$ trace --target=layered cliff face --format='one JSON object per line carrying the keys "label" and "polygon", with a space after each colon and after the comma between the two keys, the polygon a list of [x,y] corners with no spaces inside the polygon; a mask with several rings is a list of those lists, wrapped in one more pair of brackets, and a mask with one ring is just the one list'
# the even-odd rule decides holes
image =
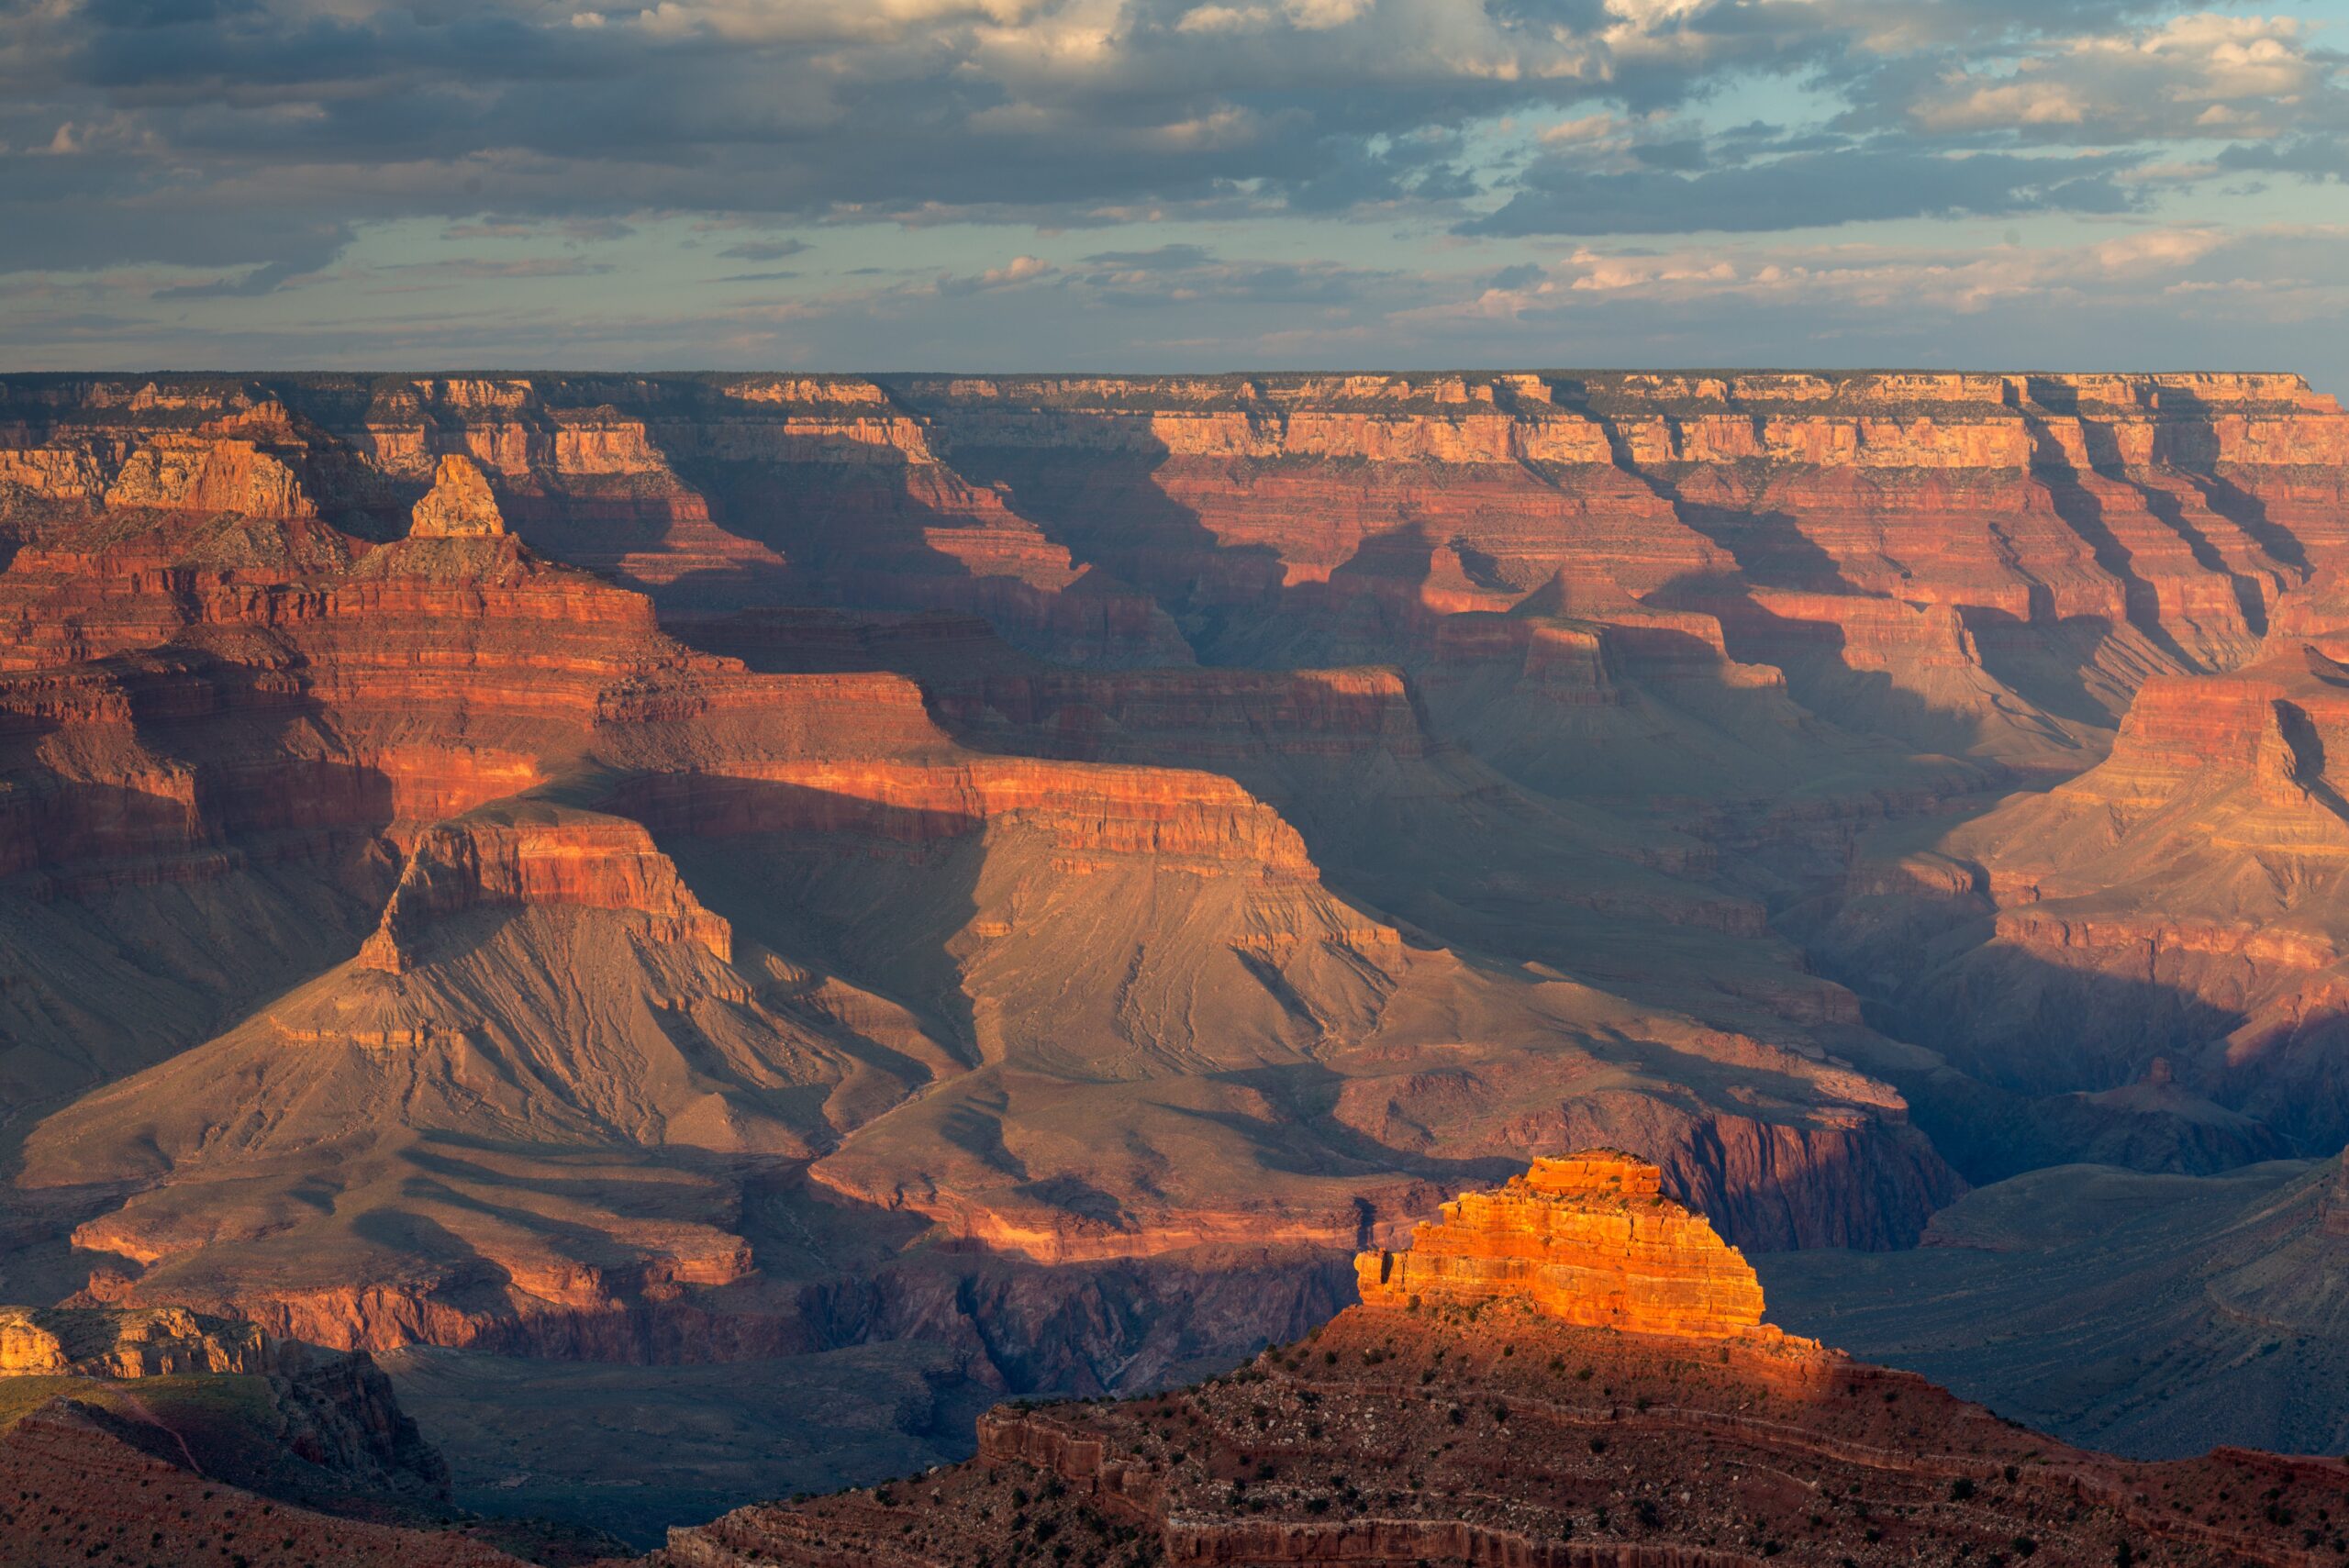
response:
{"label": "layered cliff face", "polygon": [[[1444,1227],[1421,1233],[1444,1248],[1434,1278],[1476,1251],[1542,1263],[1532,1273],[1483,1275],[1474,1291],[1413,1301],[1374,1295],[1301,1341],[1272,1347],[1223,1378],[1129,1402],[1000,1407],[982,1418],[972,1462],[815,1501],[748,1507],[705,1526],[674,1529],[654,1568],[716,1568],[879,1559],[945,1562],[1052,1551],[1190,1563],[1456,1560],[1586,1568],[1933,1560],[2304,1563],[2337,1544],[2349,1473],[2339,1462],[2227,1450],[2174,1464],[2136,1464],[2063,1446],[1908,1374],[1862,1364],[1808,1342],[1759,1333],[1745,1309],[1692,1316],[1638,1284],[1624,1314],[1625,1282],[1646,1269],[1717,1275],[1721,1251],[1700,1218],[1683,1214],[1642,1258],[1596,1267],[1590,1236],[1553,1226],[1546,1241],[1469,1218],[1542,1201],[1604,1225],[1651,1201],[1660,1172],[1612,1155],[1545,1162],[1509,1194],[1463,1195]],[[1364,1259],[1368,1270],[1416,1259],[1413,1251]]]}
{"label": "layered cliff face", "polygon": [[[9,1105],[8,1266],[47,1299],[230,1309],[322,1342],[656,1362],[820,1354],[896,1336],[954,1345],[973,1388],[1123,1387],[1293,1323],[1305,1296],[1232,1306],[1271,1250],[1314,1260],[1314,1293],[1342,1289],[1346,1257],[1398,1242],[1465,1176],[1497,1179],[1542,1148],[1620,1145],[1742,1247],[1904,1245],[1976,1175],[2089,1154],[2202,1170],[2284,1151],[2332,1128],[2330,753],[2347,418],[2293,378],[1529,374],[1201,378],[349,376],[0,378],[0,1093]],[[2152,919],[2151,984],[2108,1002]]]}
{"label": "layered cliff face", "polygon": [[2158,676],[2141,687],[2104,762],[2042,795],[2020,797],[1953,831],[1887,831],[1870,848],[1856,881],[1865,895],[1825,912],[1816,946],[1836,974],[1878,1000],[1893,1030],[1939,1049],[1965,1071],[2023,1094],[2065,1093],[2172,1123],[2173,1151],[2154,1162],[2191,1170],[2293,1148],[2331,1149],[2349,1134],[2349,1096],[2337,1065],[2349,828],[2337,759],[2349,754],[2349,670],[2328,654],[2346,625],[2331,573],[2283,597],[2259,655],[2224,673]]}
{"label": "layered cliff face", "polygon": [[[887,453],[938,467],[916,416],[793,387],[711,424],[694,387],[637,387],[645,417],[567,416],[537,386],[439,383],[342,401],[331,384],[42,404],[43,474],[264,426],[304,505],[185,490],[115,504],[50,487],[37,498],[45,565],[0,576],[24,606],[9,848],[30,929],[12,1068],[56,1107],[23,1133],[19,1191],[71,1241],[86,1300],[196,1303],[337,1345],[503,1344],[616,1358],[696,1359],[806,1344],[810,1278],[763,1259],[751,1188],[808,1162],[807,1203],[909,1215],[944,1240],[1046,1265],[1151,1259],[1264,1242],[1341,1252],[1425,1211],[1442,1160],[1508,1160],[1530,1140],[1566,1130],[1643,1145],[1764,1244],[1900,1241],[1955,1187],[1888,1093],[1807,1042],[1788,1017],[1834,1018],[1836,1003],[1764,941],[1755,903],[1682,876],[1703,846],[1652,843],[1525,792],[1429,736],[1399,673],[1108,674],[1095,686],[987,639],[1029,685],[965,690],[946,676],[751,644],[749,663],[671,640],[646,598],[541,555],[549,517],[602,528],[586,496],[691,510],[647,462],[762,464],[760,484]],[[1634,997],[1569,981],[1557,965],[1623,918],[1745,942],[1705,1018],[1643,978]],[[1506,824],[1547,847],[1508,874],[1451,869]],[[1127,742],[1030,744],[1074,703],[1100,704]],[[1522,926],[1542,971],[1497,969],[1454,947]],[[1444,928],[1407,932],[1364,895],[1417,900],[1422,874]],[[238,978],[155,1029],[211,961]],[[90,951],[59,940],[58,906],[86,912]],[[276,961],[249,976],[225,958],[247,939]],[[283,548],[221,558],[223,529]],[[1566,917],[1522,921],[1526,897],[1556,897]],[[106,951],[133,931],[164,963]]]}
{"label": "layered cliff face", "polygon": [[125,1311],[0,1309],[0,1373],[17,1375],[76,1375],[131,1378],[192,1373],[263,1373],[275,1363],[273,1349],[252,1325],[236,1320],[204,1318],[179,1307]]}
{"label": "layered cliff face", "polygon": [[1440,1219],[1417,1226],[1407,1251],[1364,1253],[1357,1259],[1358,1285],[1366,1307],[1481,1307],[1491,1302],[1520,1302],[1543,1314],[1585,1327],[1720,1340],[1762,1339],[1762,1293],[1752,1269],[1700,1217],[1662,1195],[1660,1168],[1612,1151],[1593,1151],[1568,1157],[1537,1159],[1529,1173],[1493,1193],[1469,1193],[1444,1206]]}
{"label": "layered cliff face", "polygon": [[[297,516],[303,501],[253,469],[263,462],[309,485],[330,515],[385,518],[452,451],[492,480],[525,538],[685,603],[774,599],[778,584],[845,602],[977,610],[1039,650],[1112,663],[1300,653],[1421,639],[1448,613],[1508,610],[1553,582],[1669,605],[1677,595],[1748,652],[1782,655],[1798,682],[1823,693],[1883,676],[1920,736],[1958,736],[2029,761],[2110,719],[2146,669],[2221,667],[2250,650],[2275,599],[2336,537],[2343,415],[2292,377],[1534,375],[1111,380],[1009,378],[289,379],[265,384],[117,384],[24,378],[6,389],[19,440],[0,480],[75,506],[103,498],[127,465],[143,474],[195,443],[242,440],[217,479],[135,480],[123,495],[143,506],[208,500],[250,516]],[[1901,607],[1946,606],[1974,635],[1969,644],[1929,625],[1887,637],[1876,625]]]}

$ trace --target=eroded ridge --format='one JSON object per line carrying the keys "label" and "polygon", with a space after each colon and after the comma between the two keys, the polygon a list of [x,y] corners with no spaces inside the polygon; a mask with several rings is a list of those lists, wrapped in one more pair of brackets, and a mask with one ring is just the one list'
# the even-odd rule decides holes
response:
{"label": "eroded ridge", "polygon": [[[1662,1196],[1656,1167],[1606,1151],[1538,1163],[1498,1191],[1463,1196],[1405,1252],[1364,1254],[1365,1300],[1298,1342],[1269,1348],[1226,1377],[1139,1399],[999,1407],[980,1419],[975,1459],[897,1482],[800,1503],[744,1507],[700,1528],[674,1529],[652,1568],[823,1568],[874,1563],[935,1568],[1047,1561],[1100,1565],[1466,1562],[1505,1568],[1757,1568],[1765,1562],[1842,1568],[1918,1562],[2315,1565],[2349,1552],[2349,1464],[2223,1449],[2199,1460],[2144,1465],[2071,1448],[1962,1401],[1914,1374],[1866,1365],[1764,1327],[1752,1273],[1699,1217]],[[1702,1311],[1677,1306],[1690,1279],[1732,1285]],[[1450,1288],[1397,1296],[1395,1279],[1414,1274]]]}
{"label": "eroded ridge", "polygon": [[1440,1218],[1417,1226],[1408,1251],[1369,1251],[1356,1257],[1358,1283],[1365,1305],[1417,1307],[1420,1303],[1474,1307],[1496,1301],[1518,1301],[1572,1324],[1641,1333],[1709,1339],[1787,1339],[1762,1320],[1764,1298],[1758,1280],[1741,1252],[1722,1240],[1707,1219],[1663,1195],[1660,1168],[1622,1151],[1593,1149],[1563,1158],[1537,1158],[1529,1172],[1494,1191],[1466,1193],[1442,1207]]}

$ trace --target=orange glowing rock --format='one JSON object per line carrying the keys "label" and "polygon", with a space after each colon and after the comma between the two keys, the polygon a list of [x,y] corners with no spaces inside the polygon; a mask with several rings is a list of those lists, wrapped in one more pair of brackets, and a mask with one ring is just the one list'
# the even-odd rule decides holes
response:
{"label": "orange glowing rock", "polygon": [[1407,1251],[1364,1251],[1355,1261],[1364,1304],[1393,1307],[1418,1304],[1471,1307],[1510,1300],[1575,1325],[1655,1335],[1723,1340],[1785,1337],[1762,1322],[1764,1297],[1757,1277],[1740,1251],[1723,1241],[1706,1218],[1662,1195],[1659,1167],[1614,1150],[1593,1150],[1560,1159],[1544,1158],[1496,1191],[1467,1193],[1442,1207],[1440,1219],[1419,1225]]}
{"label": "orange glowing rock", "polygon": [[507,530],[486,477],[473,458],[452,453],[440,458],[432,490],[415,505],[412,515],[411,537],[419,539],[450,538],[485,538],[504,535]]}

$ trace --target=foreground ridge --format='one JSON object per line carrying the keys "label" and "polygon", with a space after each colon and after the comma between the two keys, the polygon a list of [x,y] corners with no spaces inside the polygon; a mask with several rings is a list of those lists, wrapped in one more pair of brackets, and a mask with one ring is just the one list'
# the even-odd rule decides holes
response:
{"label": "foreground ridge", "polygon": [[1268,1349],[1236,1372],[1189,1389],[1127,1401],[1002,1407],[980,1419],[976,1459],[895,1484],[798,1504],[745,1507],[701,1528],[674,1530],[651,1568],[879,1563],[959,1568],[1029,1561],[1105,1565],[1462,1562],[1517,1568],[1741,1568],[1767,1561],[1842,1566],[1917,1562],[2317,1565],[2349,1556],[2349,1464],[2223,1449],[2195,1461],[2144,1465],[2070,1448],[1958,1399],[1913,1374],[1863,1364],[1767,1328],[1753,1272],[1701,1217],[1662,1196],[1658,1168],[1610,1150],[1534,1163],[1497,1191],[1463,1195],[1404,1251],[1361,1255],[1364,1300],[1297,1344]]}
{"label": "foreground ridge", "polygon": [[267,1334],[251,1323],[172,1307],[47,1308],[0,1306],[0,1568],[48,1568],[63,1562],[125,1564],[258,1562],[336,1564],[340,1568],[519,1568],[501,1540],[524,1548],[543,1562],[583,1560],[614,1543],[563,1527],[481,1527],[451,1506],[449,1468],[400,1407],[389,1380],[364,1352],[340,1353]]}

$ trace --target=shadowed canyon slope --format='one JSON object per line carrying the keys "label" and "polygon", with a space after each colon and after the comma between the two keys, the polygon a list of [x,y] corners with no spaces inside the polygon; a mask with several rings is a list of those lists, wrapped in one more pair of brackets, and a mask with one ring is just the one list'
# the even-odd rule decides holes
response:
{"label": "shadowed canyon slope", "polygon": [[1898,1253],[1787,1252],[1762,1260],[1780,1317],[1865,1354],[1914,1369],[2065,1439],[2149,1458],[2188,1457],[2221,1441],[2323,1453],[2349,1449],[2349,1418],[2336,1396],[2343,1376],[2343,1302],[2349,1295],[2349,1191],[2341,1160],[2266,1162],[2202,1178],[2078,1166],[2045,1168],[1978,1190],[1936,1217],[1920,1249]]}
{"label": "shadowed canyon slope", "polygon": [[930,1348],[874,1375],[971,1395],[1139,1387],[1305,1328],[1354,1289],[1344,1262],[1546,1148],[1620,1144],[1742,1247],[1905,1247],[1967,1183],[2081,1159],[2186,1173],[2335,1151],[2349,1135],[2334,975],[2349,647],[2349,416],[2291,375],[1508,374],[1142,379],[780,376],[21,376],[0,379],[0,1092],[9,1171],[0,1297],[228,1310],[323,1345],[596,1363],[794,1363],[908,1340]]}
{"label": "shadowed canyon slope", "polygon": [[449,1469],[401,1409],[385,1378],[363,1353],[341,1354],[267,1337],[243,1322],[201,1318],[179,1309],[0,1310],[0,1562],[36,1568],[68,1561],[117,1564],[233,1561],[498,1568],[584,1562],[608,1552],[613,1542],[562,1527],[499,1526],[464,1519],[449,1507]]}
{"label": "shadowed canyon slope", "polygon": [[942,1564],[1038,1557],[1134,1564],[1448,1561],[1582,1568],[1740,1568],[1767,1561],[1840,1565],[1932,1562],[2312,1565],[2341,1554],[2349,1464],[2232,1450],[2166,1464],[2131,1463],[2043,1439],[1907,1373],[1870,1366],[1765,1325],[1754,1272],[1698,1218],[1657,1195],[1655,1167],[1607,1153],[1539,1162],[1502,1192],[1465,1194],[1404,1251],[1364,1254],[1364,1300],[1324,1327],[1203,1385],[1123,1402],[999,1407],[980,1421],[978,1456],[963,1464],[813,1502],[753,1507],[671,1535],[658,1568],[734,1568],[858,1562]]}

